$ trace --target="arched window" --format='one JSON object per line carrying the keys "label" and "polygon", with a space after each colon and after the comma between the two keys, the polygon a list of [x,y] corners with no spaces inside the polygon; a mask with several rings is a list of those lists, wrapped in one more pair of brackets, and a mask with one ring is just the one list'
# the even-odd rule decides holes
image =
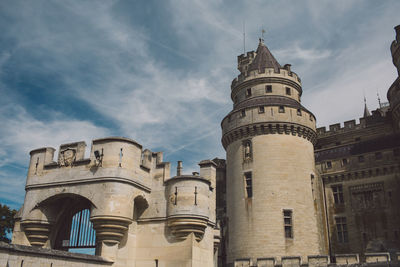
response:
{"label": "arched window", "polygon": [[67,216],[65,218],[65,222],[59,230],[55,245],[55,248],[72,252],[76,252],[88,254],[95,254],[96,238],[96,233],[90,220],[90,210],[87,208],[83,208],[74,213],[72,212]]}

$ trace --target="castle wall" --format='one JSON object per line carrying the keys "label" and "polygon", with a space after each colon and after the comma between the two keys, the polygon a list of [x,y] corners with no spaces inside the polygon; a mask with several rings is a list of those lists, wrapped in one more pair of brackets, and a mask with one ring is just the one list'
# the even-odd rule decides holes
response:
{"label": "castle wall", "polygon": [[[256,258],[278,256],[299,255],[303,256],[320,253],[318,231],[313,203],[311,181],[311,174],[314,173],[313,145],[303,138],[277,134],[275,135],[260,135],[252,138],[253,152],[253,161],[249,163],[243,163],[243,150],[241,141],[237,141],[229,145],[227,149],[227,195],[229,226],[229,236],[236,236],[230,239],[228,249],[235,258]],[[293,238],[285,238],[283,213],[285,209],[293,211]],[[244,172],[252,172],[253,186],[253,195],[251,199],[245,197]],[[227,261],[235,260],[232,256]]]}
{"label": "castle wall", "polygon": [[400,173],[400,139],[391,121],[390,110],[382,108],[372,112],[373,115],[360,119],[360,125],[353,121],[345,122],[345,127],[341,127],[340,124],[330,125],[330,130],[326,131],[322,128],[318,129],[318,135],[316,147],[316,166],[323,182],[328,213],[329,237],[333,254],[342,253],[359,253],[363,262],[368,252],[376,252],[395,251],[400,249],[399,211]]}
{"label": "castle wall", "polygon": [[[35,149],[31,153],[31,163],[28,173],[24,205],[18,215],[12,243],[62,250],[66,240],[60,240],[60,232],[67,231],[66,226],[69,214],[84,208],[90,209],[90,220],[96,233],[96,254],[108,260],[110,265],[118,267],[133,266],[214,266],[215,212],[215,163],[211,161],[200,161],[200,174],[169,177],[169,163],[163,162],[161,153],[154,153],[149,150],[142,151],[142,146],[131,139],[116,137],[93,140],[89,158],[84,158],[86,144],[82,142],[60,145],[57,161],[54,161],[54,148]],[[41,261],[36,257],[37,262]]]}

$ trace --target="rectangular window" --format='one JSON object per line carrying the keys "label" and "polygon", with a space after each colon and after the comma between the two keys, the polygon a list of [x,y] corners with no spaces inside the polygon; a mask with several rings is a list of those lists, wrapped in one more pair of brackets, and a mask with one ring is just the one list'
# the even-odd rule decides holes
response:
{"label": "rectangular window", "polygon": [[343,193],[343,189],[342,185],[334,185],[336,186],[332,186],[332,190],[334,198],[335,205],[336,204],[340,204],[344,203]]}
{"label": "rectangular window", "polygon": [[364,162],[365,160],[364,156],[362,155],[361,154],[358,158],[359,163],[360,162]]}
{"label": "rectangular window", "polygon": [[382,159],[382,153],[380,152],[376,152],[375,155],[375,159],[378,160]]}
{"label": "rectangular window", "polygon": [[259,109],[259,113],[265,113],[265,109],[264,106],[260,106]]}
{"label": "rectangular window", "polygon": [[244,108],[242,111],[241,109],[241,117],[245,117],[246,115]]}
{"label": "rectangular window", "polygon": [[279,106],[279,113],[284,113],[285,111],[284,106]]}
{"label": "rectangular window", "polygon": [[293,238],[293,232],[292,215],[292,210],[283,210],[284,224],[285,238]]}
{"label": "rectangular window", "polygon": [[348,243],[348,235],[347,226],[346,217],[337,217],[336,219],[335,217],[337,231],[338,241],[340,243]]}
{"label": "rectangular window", "polygon": [[302,114],[301,109],[297,109],[297,114],[298,116],[302,116]]}
{"label": "rectangular window", "polygon": [[327,161],[326,164],[326,168],[328,169],[332,168],[332,162],[331,161]]}
{"label": "rectangular window", "polygon": [[291,89],[288,87],[286,87],[286,95],[291,95]]}
{"label": "rectangular window", "polygon": [[246,197],[248,198],[252,198],[252,193],[253,195],[252,188],[252,173],[250,172],[246,172],[244,176],[245,180],[246,193]]}
{"label": "rectangular window", "polygon": [[313,116],[310,114],[309,118],[311,122],[312,120],[313,122]]}
{"label": "rectangular window", "polygon": [[265,87],[266,93],[272,93],[272,85],[266,85]]}
{"label": "rectangular window", "polygon": [[251,88],[250,88],[248,89],[247,89],[246,93],[246,97],[250,97],[252,94]]}
{"label": "rectangular window", "polygon": [[347,158],[343,158],[342,161],[342,166],[345,166],[349,164],[347,163],[349,163]]}

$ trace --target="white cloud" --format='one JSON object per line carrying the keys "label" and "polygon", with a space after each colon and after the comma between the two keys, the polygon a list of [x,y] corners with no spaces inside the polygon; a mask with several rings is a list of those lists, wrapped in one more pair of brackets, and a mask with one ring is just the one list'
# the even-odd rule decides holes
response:
{"label": "white cloud", "polygon": [[[154,38],[160,33],[154,33],[145,21],[133,24],[121,19],[115,8],[119,1],[96,2],[86,1],[42,2],[32,5],[17,2],[13,7],[4,6],[3,11],[16,20],[2,36],[13,42],[13,47],[0,54],[0,75],[5,65],[16,57],[24,59],[17,62],[24,73],[39,77],[52,74],[61,79],[53,90],[61,102],[65,96],[85,102],[98,118],[113,122],[112,126],[98,126],[93,122],[61,114],[39,119],[33,116],[35,108],[18,101],[18,96],[10,99],[15,105],[2,106],[0,123],[8,126],[0,130],[0,167],[18,162],[20,166],[27,166],[27,153],[30,149],[50,145],[57,147],[62,143],[83,140],[89,142],[95,136],[100,137],[115,133],[136,139],[146,147],[161,149],[166,152],[166,160],[180,158],[190,162],[185,164],[189,170],[196,170],[195,162],[205,158],[224,155],[220,140],[220,120],[231,110],[230,83],[237,73],[235,57],[243,51],[242,24],[246,20],[247,50],[255,49],[261,28],[266,28],[266,43],[281,64],[289,62],[303,80],[304,89],[303,102],[317,116],[319,126],[358,117],[362,110],[362,91],[365,90],[369,104],[379,88],[382,97],[393,79],[394,69],[390,62],[389,47],[382,48],[382,39],[389,44],[393,38],[394,10],[400,5],[394,2],[380,6],[379,12],[368,8],[361,1],[313,1],[290,3],[275,1],[252,1],[244,3],[229,3],[222,1],[192,1],[172,0],[162,4],[171,31],[171,39],[177,42]],[[171,61],[160,58],[162,54],[171,54]],[[4,94],[11,94],[12,89],[4,89]],[[0,76],[0,86],[4,81],[5,77]],[[160,4],[149,8],[161,8]],[[0,177],[4,181],[7,174]]]}

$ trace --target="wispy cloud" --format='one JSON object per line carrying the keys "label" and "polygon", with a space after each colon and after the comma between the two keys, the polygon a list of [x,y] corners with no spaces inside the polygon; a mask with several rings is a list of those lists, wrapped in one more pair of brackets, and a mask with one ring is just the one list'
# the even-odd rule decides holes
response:
{"label": "wispy cloud", "polygon": [[230,83],[238,73],[236,69],[236,56],[243,51],[242,29],[244,19],[246,23],[246,50],[255,49],[261,28],[266,28],[266,43],[281,64],[292,63],[292,68],[303,80],[303,103],[314,112],[320,125],[357,117],[362,103],[361,93],[364,89],[369,102],[378,88],[383,95],[395,74],[391,65],[388,47],[394,35],[392,28],[397,23],[400,3],[393,1],[382,3],[359,1],[310,1],[287,4],[281,1],[252,1],[244,3],[220,1],[192,1],[172,0],[163,2],[147,1],[132,2],[124,1],[69,1],[47,1],[0,3],[0,45],[0,92],[2,96],[0,122],[3,126],[0,130],[0,186],[15,178],[11,184],[19,193],[18,197],[3,194],[10,201],[22,201],[23,190],[18,189],[24,182],[29,150],[37,147],[48,146],[58,147],[62,143],[81,140],[89,142],[92,138],[110,135],[120,135],[134,138],[146,147],[165,151],[165,160],[175,161],[183,159],[187,170],[197,170],[196,163],[205,158],[222,157],[224,152],[220,142],[220,120],[231,110]]}

